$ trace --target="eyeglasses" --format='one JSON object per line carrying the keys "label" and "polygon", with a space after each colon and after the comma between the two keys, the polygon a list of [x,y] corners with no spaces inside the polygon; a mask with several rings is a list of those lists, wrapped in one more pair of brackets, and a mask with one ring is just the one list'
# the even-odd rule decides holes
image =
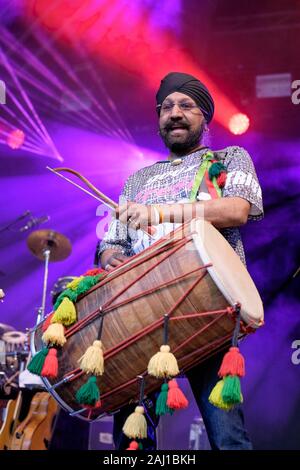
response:
{"label": "eyeglasses", "polygon": [[177,103],[167,102],[157,106],[157,110],[162,114],[169,114],[173,109],[176,104],[182,112],[185,113],[185,112],[189,112],[197,108],[197,109],[201,110],[199,106],[193,103],[189,102],[181,102]]}

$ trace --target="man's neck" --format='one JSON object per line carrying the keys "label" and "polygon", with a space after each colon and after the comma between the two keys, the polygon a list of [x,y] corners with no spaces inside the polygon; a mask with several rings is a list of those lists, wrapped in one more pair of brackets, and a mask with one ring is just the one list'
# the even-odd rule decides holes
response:
{"label": "man's neck", "polygon": [[175,160],[179,158],[182,158],[195,152],[198,150],[202,150],[200,149],[205,148],[207,147],[203,145],[197,145],[197,146],[184,153],[185,154],[179,153],[175,153],[171,152],[168,157],[168,160],[172,160],[171,161]]}

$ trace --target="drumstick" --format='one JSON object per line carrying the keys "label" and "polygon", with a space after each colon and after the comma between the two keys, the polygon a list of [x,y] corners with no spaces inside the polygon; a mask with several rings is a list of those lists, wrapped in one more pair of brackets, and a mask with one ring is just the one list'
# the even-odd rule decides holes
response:
{"label": "drumstick", "polygon": [[[70,171],[76,175],[78,176],[80,175],[76,171],[65,168],[56,168],[54,169],[46,165],[46,169],[50,170],[50,171],[76,187],[97,200],[101,202],[109,208],[113,210],[115,210],[118,206],[118,204],[96,188],[92,187],[96,191],[99,196],[97,196],[91,192],[81,186],[70,179],[66,177],[59,173],[60,170],[65,170]],[[142,231],[151,237],[155,232],[155,228],[151,226],[150,226],[145,230],[142,229]]]}
{"label": "drumstick", "polygon": [[59,172],[52,168],[46,165],[46,169],[50,170],[50,171],[76,187],[92,197],[101,202],[111,209],[115,209],[118,205],[113,201],[111,200],[110,199],[108,203],[103,197],[103,199],[97,196],[91,192],[81,186],[70,179],[59,173]]}

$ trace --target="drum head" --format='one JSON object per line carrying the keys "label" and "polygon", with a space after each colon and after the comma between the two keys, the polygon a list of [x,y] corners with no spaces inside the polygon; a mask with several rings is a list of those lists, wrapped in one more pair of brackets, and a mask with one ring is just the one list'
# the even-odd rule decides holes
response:
{"label": "drum head", "polygon": [[254,283],[246,268],[236,253],[219,231],[206,221],[199,219],[192,220],[192,231],[197,233],[193,236],[194,242],[202,260],[205,264],[211,262],[213,266],[208,268],[208,272],[217,286],[224,296],[232,306],[238,302],[241,304],[241,318],[248,324],[255,328],[261,326],[264,316],[262,301]]}

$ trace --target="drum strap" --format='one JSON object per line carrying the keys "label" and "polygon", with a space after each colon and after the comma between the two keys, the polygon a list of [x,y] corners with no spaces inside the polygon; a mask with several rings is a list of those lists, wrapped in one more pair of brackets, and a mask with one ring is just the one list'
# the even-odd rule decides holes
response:
{"label": "drum strap", "polygon": [[[196,174],[190,195],[190,202],[196,201],[197,194],[201,186],[205,188],[212,198],[213,200],[222,196],[221,186],[218,182],[218,178],[216,176],[220,176],[221,174],[226,175],[226,170],[222,163],[219,162],[222,160],[222,152],[219,153],[208,150],[203,156],[198,170]],[[218,163],[222,166],[218,167],[219,175],[218,175],[211,177],[210,169],[214,163]],[[225,183],[225,179],[223,179],[223,183]]]}

